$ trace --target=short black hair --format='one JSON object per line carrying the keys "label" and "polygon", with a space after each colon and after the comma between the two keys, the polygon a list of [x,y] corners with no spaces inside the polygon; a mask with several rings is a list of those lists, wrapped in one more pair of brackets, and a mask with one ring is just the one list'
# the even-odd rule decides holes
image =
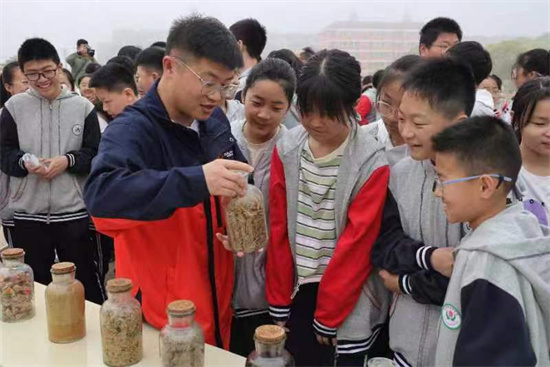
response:
{"label": "short black hair", "polygon": [[454,155],[469,175],[498,174],[511,178],[513,182],[504,182],[508,194],[515,183],[522,165],[522,160],[519,145],[510,126],[500,119],[492,116],[475,116],[467,119],[444,130],[432,138],[434,152],[447,153]]}
{"label": "short black hair", "polygon": [[101,64],[95,62],[91,62],[87,64],[85,68],[85,73],[88,74],[93,74],[93,73],[101,68]]}
{"label": "short black hair", "polygon": [[406,55],[393,62],[390,66],[385,69],[381,79],[378,84],[377,89],[377,96],[379,97],[383,88],[387,85],[397,80],[404,80],[408,72],[413,69],[421,63],[423,59],[418,55]]}
{"label": "short black hair", "polygon": [[306,61],[310,59],[315,53],[315,52],[310,46],[303,48],[300,53],[300,57],[306,60]]}
{"label": "short black hair", "polygon": [[80,45],[86,44],[87,46],[88,42],[88,41],[84,39],[79,39],[77,42],[77,47],[82,46]]}
{"label": "short black hair", "polygon": [[71,90],[75,90],[75,82],[74,78],[72,74],[68,69],[64,68],[62,70],[63,72],[66,76],[71,86]]}
{"label": "short black hair", "polygon": [[492,74],[487,77],[493,79],[497,85],[498,89],[501,90],[502,90],[502,86],[503,84],[502,79],[495,74]]}
{"label": "short black hair", "polygon": [[243,67],[243,59],[237,41],[231,32],[218,20],[212,17],[203,17],[199,15],[192,15],[187,17],[175,20],[172,25],[167,39],[166,54],[170,55],[173,50],[181,51],[183,58],[204,58],[223,65],[229,69],[234,70]]}
{"label": "short black hair", "polygon": [[164,49],[166,48],[166,42],[164,41],[156,41],[158,42],[154,42],[150,47],[158,47]]}
{"label": "short black hair", "polygon": [[14,61],[7,64],[3,67],[0,79],[0,108],[2,108],[11,96],[5,87],[5,84],[12,84],[15,70],[19,68],[19,65],[17,61]]}
{"label": "short black hair", "polygon": [[356,120],[355,105],[361,94],[361,67],[358,61],[348,53],[340,50],[325,50],[317,53],[306,63],[298,80],[297,90],[298,104],[301,114],[318,113],[322,116],[333,118],[347,125],[350,120]]}
{"label": "short black hair", "polygon": [[136,96],[138,95],[137,88],[133,74],[125,67],[116,63],[108,63],[93,74],[89,84],[90,88],[103,88],[111,92],[121,92],[126,88],[130,88]]}
{"label": "short black hair", "polygon": [[268,58],[275,58],[280,59],[287,62],[291,66],[295,73],[298,78],[301,73],[301,70],[303,66],[303,62],[289,49],[282,49],[276,50],[271,52],[268,56]]}
{"label": "short black hair", "polygon": [[490,74],[493,66],[492,60],[489,52],[483,48],[483,47],[480,43],[473,41],[467,41],[456,44],[447,51],[448,56],[462,62],[470,67],[474,76],[476,84],[477,85],[481,84]]}
{"label": "short black hair", "polygon": [[24,72],[24,67],[26,62],[40,60],[51,60],[57,65],[61,62],[58,54],[54,46],[48,41],[44,39],[40,38],[32,38],[24,41],[20,47],[18,51],[18,62],[20,66],[22,71]]}
{"label": "short black hair", "polygon": [[136,46],[130,45],[126,45],[121,48],[118,52],[117,56],[125,56],[131,59],[131,60],[135,60],[137,56],[142,50],[141,48]]}
{"label": "short black hair", "polygon": [[512,110],[513,112],[512,125],[516,133],[517,138],[521,143],[521,136],[523,128],[529,124],[538,102],[546,99],[550,99],[550,77],[542,77],[530,80],[521,86],[514,97],[513,101]]}
{"label": "short black hair", "polygon": [[475,103],[476,85],[472,74],[470,68],[466,65],[451,59],[436,59],[434,60],[424,60],[408,74],[403,84],[403,90],[427,101],[433,110],[450,119],[456,118],[460,113],[464,113],[469,116],[473,109]]}
{"label": "short black hair", "polygon": [[440,34],[445,33],[456,34],[460,42],[463,36],[462,31],[459,25],[455,20],[448,18],[442,17],[438,17],[430,21],[423,26],[420,32],[420,39],[419,44],[430,48],[435,41],[436,41]]}
{"label": "short black hair", "polygon": [[110,64],[115,63],[120,65],[124,67],[134,75],[135,75],[135,66],[133,60],[126,56],[115,56],[107,61],[107,64]]}
{"label": "short black hair", "polygon": [[534,49],[523,53],[519,55],[516,61],[515,67],[519,67],[523,68],[526,73],[535,72],[540,74],[540,76],[548,76],[550,73],[550,54],[548,50],[542,49]]}
{"label": "short black hair", "polygon": [[260,61],[261,59],[261,55],[265,47],[267,40],[266,29],[255,19],[249,18],[238,21],[229,28],[230,30],[238,41],[242,41],[244,45],[245,45],[250,56]]}
{"label": "short black hair", "polygon": [[373,85],[374,88],[377,89],[382,78],[384,73],[384,69],[380,69],[382,70],[377,70],[373,75],[372,81]]}
{"label": "short black hair", "polygon": [[163,59],[165,55],[164,49],[157,47],[151,47],[144,50],[136,57],[135,64],[135,69],[139,66],[145,67],[149,69],[157,72],[162,75],[163,69]]}
{"label": "short black hair", "polygon": [[254,86],[255,83],[264,80],[269,80],[278,83],[284,91],[290,106],[292,102],[296,87],[296,76],[294,71],[290,65],[287,62],[277,58],[267,58],[254,66],[251,70],[251,72],[246,81],[245,87],[243,91],[243,95],[246,95],[247,91]]}

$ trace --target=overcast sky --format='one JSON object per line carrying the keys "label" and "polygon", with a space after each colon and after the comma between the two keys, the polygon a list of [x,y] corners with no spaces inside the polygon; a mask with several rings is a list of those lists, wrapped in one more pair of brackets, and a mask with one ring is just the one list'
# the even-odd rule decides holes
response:
{"label": "overcast sky", "polygon": [[421,1],[415,0],[387,1],[280,1],[276,0],[232,1],[203,1],[199,2],[183,1],[87,1],[81,0],[49,1],[0,0],[0,61],[15,55],[19,46],[26,37],[39,36],[50,40],[59,50],[75,48],[77,38],[86,38],[91,45],[110,40],[114,29],[126,28],[167,31],[174,18],[196,12],[217,17],[228,26],[241,18],[254,17],[265,25],[269,33],[316,33],[333,21],[349,19],[353,13],[361,21],[402,21],[407,14],[412,21],[423,23],[438,15],[452,17],[460,23],[466,36],[476,35],[495,36],[537,36],[550,31],[550,0],[526,1],[473,1],[455,0]]}

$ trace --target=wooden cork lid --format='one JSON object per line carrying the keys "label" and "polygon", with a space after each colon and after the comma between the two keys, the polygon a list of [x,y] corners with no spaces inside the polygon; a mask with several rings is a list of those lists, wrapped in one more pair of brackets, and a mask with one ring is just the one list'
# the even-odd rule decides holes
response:
{"label": "wooden cork lid", "polygon": [[1,253],[2,260],[3,259],[17,259],[23,257],[25,254],[24,250],[19,248],[10,248],[5,250]]}
{"label": "wooden cork lid", "polygon": [[61,262],[53,265],[52,265],[51,269],[51,273],[56,275],[61,274],[65,274],[73,272],[77,269],[74,263],[70,262]]}
{"label": "wooden cork lid", "polygon": [[275,325],[264,325],[257,328],[255,332],[255,339],[261,342],[266,343],[277,343],[282,341],[286,339],[286,335],[285,331],[282,327]]}
{"label": "wooden cork lid", "polygon": [[126,292],[132,289],[133,285],[132,281],[129,279],[123,278],[119,278],[117,279],[113,279],[108,281],[107,284],[107,291],[111,293],[119,293]]}
{"label": "wooden cork lid", "polygon": [[178,300],[170,303],[167,308],[167,313],[174,315],[187,315],[195,312],[196,308],[193,302],[188,300]]}

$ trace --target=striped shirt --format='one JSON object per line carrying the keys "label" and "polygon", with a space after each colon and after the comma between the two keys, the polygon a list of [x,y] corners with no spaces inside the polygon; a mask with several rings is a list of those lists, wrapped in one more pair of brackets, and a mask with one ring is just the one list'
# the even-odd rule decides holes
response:
{"label": "striped shirt", "polygon": [[334,206],[337,176],[344,150],[348,142],[348,138],[344,143],[329,155],[319,158],[314,158],[307,142],[301,154],[300,167],[296,237],[296,260],[299,284],[319,282],[332,256],[337,241]]}

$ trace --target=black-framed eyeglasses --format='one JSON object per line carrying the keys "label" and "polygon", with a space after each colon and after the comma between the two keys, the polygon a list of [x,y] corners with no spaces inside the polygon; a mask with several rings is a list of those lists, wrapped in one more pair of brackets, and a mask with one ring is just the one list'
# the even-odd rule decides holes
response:
{"label": "black-framed eyeglasses", "polygon": [[385,102],[379,100],[375,103],[375,107],[379,114],[384,117],[390,116],[397,112],[398,109]]}
{"label": "black-framed eyeglasses", "polygon": [[56,74],[58,69],[53,69],[51,70],[46,70],[42,72],[28,73],[24,74],[26,78],[30,81],[38,81],[42,75],[45,79],[51,79],[55,77]]}
{"label": "black-framed eyeglasses", "polygon": [[223,97],[235,87],[231,85],[222,86],[221,84],[214,82],[205,80],[189,66],[180,57],[173,55],[169,55],[181,63],[199,79],[202,84],[201,94],[209,96],[218,93]]}

